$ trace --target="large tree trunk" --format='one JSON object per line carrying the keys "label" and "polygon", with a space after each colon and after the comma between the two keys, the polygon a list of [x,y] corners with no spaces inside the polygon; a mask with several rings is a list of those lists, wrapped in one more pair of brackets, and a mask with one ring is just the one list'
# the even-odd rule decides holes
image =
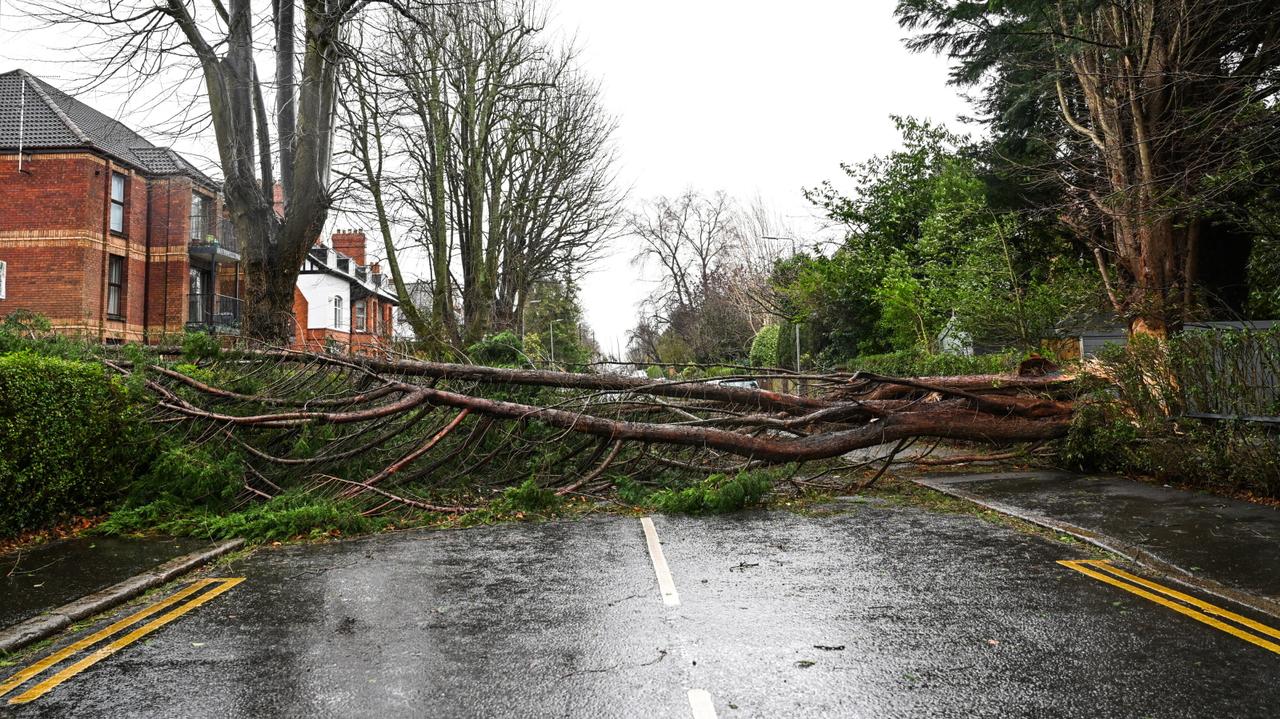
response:
{"label": "large tree trunk", "polygon": [[[254,16],[251,0],[229,0],[225,40],[210,44],[184,3],[172,0],[162,10],[174,20],[200,63],[209,97],[210,113],[223,172],[226,207],[244,249],[245,299],[242,334],[274,345],[286,344],[294,334],[293,301],[295,283],[305,256],[322,231],[330,202],[328,187],[337,96],[338,40],[352,4],[331,5],[323,0],[302,0],[304,47],[300,79],[295,80],[296,57],[292,39],[296,29],[292,0],[276,0],[271,17],[275,24],[277,93],[276,140],[273,145],[263,94],[254,63]],[[273,158],[278,158],[283,187],[283,218],[275,213]]]}

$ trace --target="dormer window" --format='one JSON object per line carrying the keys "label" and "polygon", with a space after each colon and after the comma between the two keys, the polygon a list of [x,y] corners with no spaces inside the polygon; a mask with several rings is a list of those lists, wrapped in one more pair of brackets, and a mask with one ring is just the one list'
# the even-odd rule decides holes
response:
{"label": "dormer window", "polygon": [[113,171],[111,175],[110,218],[110,231],[123,234],[125,230],[126,177],[126,175]]}

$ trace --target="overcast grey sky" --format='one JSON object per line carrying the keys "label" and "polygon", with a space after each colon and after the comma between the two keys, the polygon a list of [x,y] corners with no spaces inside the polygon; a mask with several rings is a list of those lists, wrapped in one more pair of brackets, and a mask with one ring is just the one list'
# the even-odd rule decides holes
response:
{"label": "overcast grey sky", "polygon": [[[583,65],[602,82],[606,106],[619,120],[620,179],[635,201],[692,187],[708,192],[722,190],[745,201],[758,196],[802,234],[815,235],[821,227],[801,195],[802,188],[840,177],[840,162],[857,162],[898,145],[889,114],[913,115],[951,123],[968,107],[946,83],[946,64],[942,59],[907,53],[892,14],[894,0],[649,0],[640,3],[611,0],[549,0],[555,28],[577,39]],[[652,288],[628,262],[633,250],[623,237],[583,284],[583,301],[602,348],[611,352],[635,320],[635,305]],[[65,31],[34,30],[8,0],[0,0],[0,72],[21,66],[55,84],[70,88],[81,69],[66,65],[79,39]],[[154,112],[124,93],[103,91],[81,96],[86,102],[137,127],[185,102],[178,97]],[[185,154],[212,156],[212,142],[199,138],[180,138],[172,143]]]}

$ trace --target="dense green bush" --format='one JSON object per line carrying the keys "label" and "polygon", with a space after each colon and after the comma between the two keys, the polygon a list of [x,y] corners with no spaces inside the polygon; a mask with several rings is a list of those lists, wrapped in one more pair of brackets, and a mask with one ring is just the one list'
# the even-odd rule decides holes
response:
{"label": "dense green bush", "polygon": [[228,508],[244,486],[243,469],[239,454],[220,448],[216,449],[209,445],[176,444],[162,451],[139,478],[130,485],[129,504],[134,505],[162,500],[170,501],[183,506],[200,506],[212,508]]}
{"label": "dense green bush", "polygon": [[778,354],[778,345],[780,333],[780,326],[776,324],[769,324],[761,328],[754,337],[749,353],[750,363],[753,367],[771,367],[775,365]]}
{"label": "dense green bush", "polygon": [[120,492],[147,453],[138,450],[151,436],[124,383],[107,376],[100,365],[21,351],[0,356],[0,537],[42,526],[65,514],[89,512]]}
{"label": "dense green bush", "polygon": [[523,342],[514,332],[504,331],[487,337],[468,347],[466,353],[472,362],[492,366],[520,366],[527,363]]}
{"label": "dense green bush", "polygon": [[1016,369],[1023,355],[1016,351],[968,356],[949,354],[936,354],[916,349],[911,349],[875,355],[865,355],[849,360],[847,367],[850,371],[865,371],[894,376],[937,376],[1005,373]]}

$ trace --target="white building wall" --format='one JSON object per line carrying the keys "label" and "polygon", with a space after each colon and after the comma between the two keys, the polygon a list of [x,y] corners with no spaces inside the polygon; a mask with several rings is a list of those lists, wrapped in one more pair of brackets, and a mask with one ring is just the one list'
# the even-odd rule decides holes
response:
{"label": "white building wall", "polygon": [[[323,273],[300,274],[297,281],[297,287],[308,303],[307,329],[329,329],[349,332],[351,318],[350,283],[346,280]],[[335,325],[334,318],[333,299],[336,295],[343,298],[343,313],[341,325]]]}

